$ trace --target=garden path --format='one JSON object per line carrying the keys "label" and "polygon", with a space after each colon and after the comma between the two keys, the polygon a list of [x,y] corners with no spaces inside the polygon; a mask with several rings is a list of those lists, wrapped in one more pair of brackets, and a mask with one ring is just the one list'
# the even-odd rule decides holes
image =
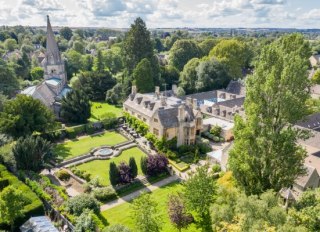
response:
{"label": "garden path", "polygon": [[104,211],[122,204],[130,201],[139,196],[144,192],[150,192],[155,191],[155,190],[171,183],[175,181],[180,180],[179,176],[175,175],[174,175],[155,183],[136,191],[129,194],[123,197],[107,203],[108,204],[105,204],[100,207],[101,211]]}

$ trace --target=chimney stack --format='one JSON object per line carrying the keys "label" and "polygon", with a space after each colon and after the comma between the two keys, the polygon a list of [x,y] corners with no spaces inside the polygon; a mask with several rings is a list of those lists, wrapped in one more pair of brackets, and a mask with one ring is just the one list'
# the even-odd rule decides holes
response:
{"label": "chimney stack", "polygon": [[131,92],[132,95],[134,95],[138,92],[137,91],[136,85],[132,85]]}
{"label": "chimney stack", "polygon": [[194,110],[198,109],[198,103],[197,99],[193,99],[192,104],[193,102],[192,107]]}
{"label": "chimney stack", "polygon": [[172,90],[175,96],[177,96],[177,89],[178,89],[176,84],[173,84],[172,86]]}
{"label": "chimney stack", "polygon": [[192,106],[192,98],[191,97],[187,97],[186,100],[186,105],[190,106],[191,108]]}
{"label": "chimney stack", "polygon": [[160,100],[161,106],[166,106],[166,97],[164,96],[160,96]]}
{"label": "chimney stack", "polygon": [[155,94],[157,98],[158,99],[159,99],[160,93],[160,88],[161,87],[157,86],[155,88]]}

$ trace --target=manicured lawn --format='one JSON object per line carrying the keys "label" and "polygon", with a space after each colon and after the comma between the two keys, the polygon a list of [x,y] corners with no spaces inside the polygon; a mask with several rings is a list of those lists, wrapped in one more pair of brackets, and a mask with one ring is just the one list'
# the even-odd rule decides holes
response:
{"label": "manicured lawn", "polygon": [[88,153],[91,149],[104,145],[108,145],[111,146],[127,141],[127,139],[120,134],[115,132],[106,132],[103,134],[83,137],[79,139],[77,139],[71,140],[61,144],[57,144],[54,149],[55,154],[56,154],[61,158],[65,160],[81,155]]}
{"label": "manicured lawn", "polygon": [[134,146],[134,148],[129,149],[122,152],[120,156],[113,158],[109,160],[96,160],[85,163],[78,166],[77,167],[78,169],[87,171],[87,172],[91,174],[91,179],[95,177],[97,177],[100,179],[100,183],[105,186],[110,185],[109,174],[109,168],[110,162],[114,162],[118,164],[122,161],[128,162],[130,158],[130,157],[134,157],[136,161],[138,168],[138,175],[143,173],[142,172],[140,167],[140,163],[141,157],[145,156],[146,154],[138,148]]}
{"label": "manicured lawn", "polygon": [[[184,188],[181,184],[177,183],[173,183],[154,191],[151,193],[153,198],[158,204],[158,208],[162,218],[163,225],[162,232],[179,232],[171,224],[167,212],[167,198],[169,194],[175,193],[180,191]],[[107,220],[110,225],[117,224],[122,224],[130,228],[130,229],[134,229],[134,221],[130,214],[131,209],[130,208],[131,203],[129,202],[110,209],[101,213]],[[186,229],[181,230],[187,232],[185,231],[191,232],[202,231],[199,229],[197,229],[195,224],[192,224]]]}
{"label": "manicured lawn", "polygon": [[111,112],[115,114],[118,117],[122,116],[122,109],[123,108],[112,105],[111,105],[105,102],[91,102],[91,116],[89,120],[90,121],[96,121],[100,120],[101,116],[102,116],[107,113]]}

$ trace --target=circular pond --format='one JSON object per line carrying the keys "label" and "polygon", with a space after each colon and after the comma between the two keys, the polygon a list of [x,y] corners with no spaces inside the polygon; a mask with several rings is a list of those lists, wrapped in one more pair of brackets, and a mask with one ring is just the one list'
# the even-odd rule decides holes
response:
{"label": "circular pond", "polygon": [[104,148],[97,150],[95,153],[95,155],[102,156],[111,156],[113,154],[113,150],[109,148]]}

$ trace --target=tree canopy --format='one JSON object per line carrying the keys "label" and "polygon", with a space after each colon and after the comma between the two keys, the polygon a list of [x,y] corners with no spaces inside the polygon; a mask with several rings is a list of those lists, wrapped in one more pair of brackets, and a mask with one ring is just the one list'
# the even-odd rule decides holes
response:
{"label": "tree canopy", "polygon": [[221,40],[210,52],[209,56],[213,56],[217,59],[223,63],[225,63],[228,69],[229,73],[233,79],[237,79],[242,78],[243,74],[243,68],[244,68],[249,65],[251,57],[251,51],[244,42],[233,39],[229,39],[231,40]]}
{"label": "tree canopy", "polygon": [[194,41],[190,40],[177,40],[174,44],[172,48],[170,50],[170,54],[169,63],[173,66],[177,68],[178,70],[182,71],[184,66],[189,60],[193,58],[200,57],[201,53],[201,51],[197,44]]}
{"label": "tree canopy", "polygon": [[61,117],[67,121],[69,122],[76,123],[86,123],[91,114],[91,109],[89,99],[87,95],[82,91],[78,90],[73,90],[69,92],[68,92],[66,96],[62,99],[61,112]]}
{"label": "tree canopy", "polygon": [[297,144],[297,139],[303,138],[304,133],[294,128],[293,124],[304,117],[308,111],[305,103],[309,96],[308,90],[309,82],[307,75],[307,63],[310,52],[308,47],[302,35],[294,34],[285,36],[269,45],[264,48],[257,64],[256,69],[253,75],[247,78],[245,106],[246,118],[236,117],[234,131],[235,139],[234,148],[230,151],[229,164],[231,169],[239,185],[243,187],[247,194],[258,194],[270,189],[278,191],[283,187],[287,187],[291,186],[296,178],[300,175],[304,173],[304,159],[306,155],[306,151]]}
{"label": "tree canopy", "polygon": [[23,136],[30,135],[35,132],[44,132],[49,130],[53,128],[55,124],[55,118],[51,110],[49,109],[38,100],[26,95],[17,95],[17,98],[5,102],[3,109],[3,112],[0,113],[0,131],[16,138]]}
{"label": "tree canopy", "polygon": [[136,85],[139,92],[142,93],[152,92],[154,89],[154,83],[152,73],[152,69],[151,64],[148,59],[145,58],[141,60],[136,67],[133,72],[133,77],[135,85]]}

